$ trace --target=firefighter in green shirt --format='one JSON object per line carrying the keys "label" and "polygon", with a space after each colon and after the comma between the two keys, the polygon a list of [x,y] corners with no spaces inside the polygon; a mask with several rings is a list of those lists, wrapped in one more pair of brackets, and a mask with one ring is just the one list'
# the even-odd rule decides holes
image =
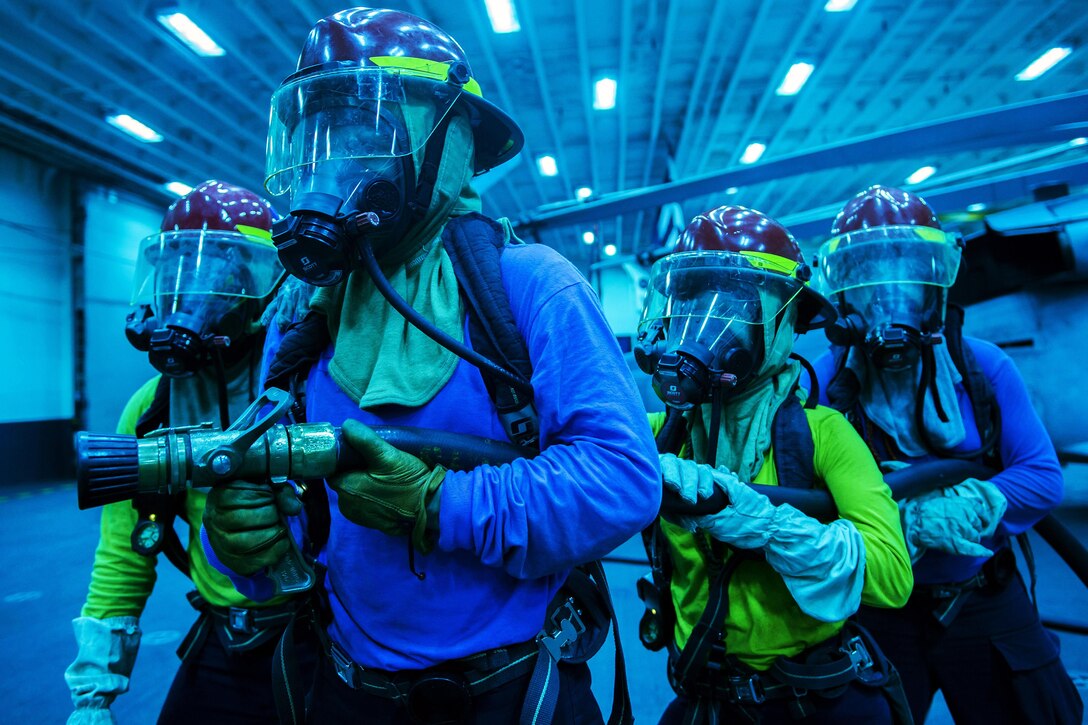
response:
{"label": "firefighter in green shirt", "polygon": [[[117,432],[142,435],[160,427],[211,421],[225,428],[257,395],[263,334],[260,318],[284,274],[269,234],[276,215],[267,201],[246,189],[216,181],[206,181],[169,207],[158,234],[147,237],[139,248],[133,302],[140,305],[129,317],[126,335],[160,373],[137,390],[123,410]],[[179,499],[153,497],[107,505],[102,511],[100,536],[86,602],[73,624],[80,652],[65,673],[75,709],[68,723],[112,723],[111,702],[127,689],[140,639],[139,619],[156,580],[157,555],[160,551],[191,578],[196,588],[189,599],[201,615],[177,652],[183,660],[158,722],[255,722],[275,719],[271,685],[272,649],[297,603],[281,599],[257,605],[238,594],[229,580],[209,565],[198,537],[206,493],[193,489]],[[175,515],[190,523],[188,547],[183,546],[172,526]]]}
{"label": "firefighter in green shirt", "polygon": [[[688,504],[698,504],[723,491],[729,504],[717,513],[662,517],[646,536],[654,565],[653,587],[660,593],[642,626],[643,642],[652,648],[669,647],[669,677],[677,696],[663,715],[661,723],[715,723],[733,716],[743,721],[874,722],[909,719],[895,672],[865,632],[848,620],[861,605],[901,607],[911,591],[912,576],[895,503],[863,441],[837,411],[803,402],[798,393],[799,362],[791,358],[794,334],[831,323],[835,315],[828,302],[807,285],[810,272],[796,243],[784,227],[759,212],[728,205],[696,217],[681,235],[674,252],[654,265],[636,356],[669,411],[652,417],[659,444],[664,484]],[[825,524],[788,505],[777,506],[747,483],[828,490],[840,517]]]}

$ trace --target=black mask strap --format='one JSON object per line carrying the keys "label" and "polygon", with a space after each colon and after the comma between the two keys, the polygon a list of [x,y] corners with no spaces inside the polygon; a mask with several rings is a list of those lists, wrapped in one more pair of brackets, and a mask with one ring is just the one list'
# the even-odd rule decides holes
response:
{"label": "black mask strap", "polygon": [[226,373],[225,367],[222,354],[220,347],[214,346],[214,352],[215,368],[217,383],[217,389],[221,427],[223,431],[228,429],[231,423],[230,417]]}
{"label": "black mask strap", "polygon": [[452,112],[447,112],[434,131],[425,146],[424,157],[419,170],[414,199],[408,203],[408,209],[414,223],[425,218],[430,206],[437,179],[437,175],[446,143],[448,129],[453,116]]}
{"label": "black mask strap", "polygon": [[716,467],[716,457],[721,426],[721,410],[723,402],[723,390],[722,385],[718,384],[713,386],[711,400],[712,409],[710,427],[708,433],[708,444],[707,461],[712,467]]}

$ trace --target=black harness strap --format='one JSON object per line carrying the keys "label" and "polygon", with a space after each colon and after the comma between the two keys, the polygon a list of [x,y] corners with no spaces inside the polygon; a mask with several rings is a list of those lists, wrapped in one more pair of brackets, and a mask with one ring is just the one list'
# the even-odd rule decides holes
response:
{"label": "black harness strap", "polygon": [[780,486],[793,488],[810,489],[814,487],[816,477],[814,467],[814,442],[805,409],[796,395],[790,394],[780,406],[772,422],[772,442],[777,478]]}

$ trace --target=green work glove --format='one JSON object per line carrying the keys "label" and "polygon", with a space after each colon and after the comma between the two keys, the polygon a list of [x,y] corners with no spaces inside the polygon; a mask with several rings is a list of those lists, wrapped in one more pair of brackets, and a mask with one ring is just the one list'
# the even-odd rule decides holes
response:
{"label": "green work glove", "polygon": [[338,494],[338,503],[341,513],[353,523],[375,529],[390,535],[410,535],[416,548],[425,553],[433,550],[433,542],[427,532],[428,506],[444,479],[446,469],[440,466],[430,467],[418,458],[394,447],[377,436],[372,429],[357,420],[348,419],[342,425],[342,437],[362,458],[362,470],[340,474],[328,480],[329,484]]}
{"label": "green work glove", "polygon": [[244,576],[249,576],[278,562],[286,556],[292,544],[289,531],[283,521],[282,515],[294,516],[300,513],[302,506],[290,484],[274,488],[270,485],[245,481],[232,481],[215,486],[208,495],[203,516],[203,522],[209,542],[222,563],[233,571]]}

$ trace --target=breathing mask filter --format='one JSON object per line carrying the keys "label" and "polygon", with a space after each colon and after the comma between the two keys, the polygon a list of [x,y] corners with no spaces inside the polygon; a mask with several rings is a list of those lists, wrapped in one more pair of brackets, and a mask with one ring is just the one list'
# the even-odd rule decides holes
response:
{"label": "breathing mask filter", "polygon": [[836,302],[842,316],[825,333],[833,345],[860,348],[876,368],[891,370],[902,370],[914,366],[926,350],[940,343],[947,303],[947,290],[956,279],[962,250],[962,239],[933,227],[904,225],[874,227],[846,233],[831,239],[820,248],[817,259],[823,285]]}
{"label": "breathing mask filter", "polygon": [[671,409],[688,410],[711,400],[715,392],[724,395],[745,388],[762,366],[765,358],[764,324],[774,325],[780,313],[794,300],[801,288],[800,283],[783,275],[764,271],[741,254],[722,252],[689,252],[670,255],[656,263],[651,271],[647,301],[639,327],[638,343],[634,354],[640,369],[651,375],[655,392]]}
{"label": "breathing mask filter", "polygon": [[427,214],[451,112],[470,76],[466,63],[452,63],[443,82],[402,75],[399,70],[331,64],[331,68],[301,71],[286,80],[274,94],[268,140],[266,188],[274,195],[290,194],[290,213],[274,225],[272,237],[286,271],[309,284],[327,287],[338,283],[353,270],[363,266],[364,246],[370,245],[378,259]]}
{"label": "breathing mask filter", "polygon": [[260,313],[284,274],[270,240],[241,233],[215,230],[176,230],[148,236],[142,243],[139,251],[132,302],[136,309],[128,315],[125,336],[136,349],[148,353],[150,363],[165,376],[177,378],[191,376],[215,361],[232,358],[231,348],[255,331]]}

